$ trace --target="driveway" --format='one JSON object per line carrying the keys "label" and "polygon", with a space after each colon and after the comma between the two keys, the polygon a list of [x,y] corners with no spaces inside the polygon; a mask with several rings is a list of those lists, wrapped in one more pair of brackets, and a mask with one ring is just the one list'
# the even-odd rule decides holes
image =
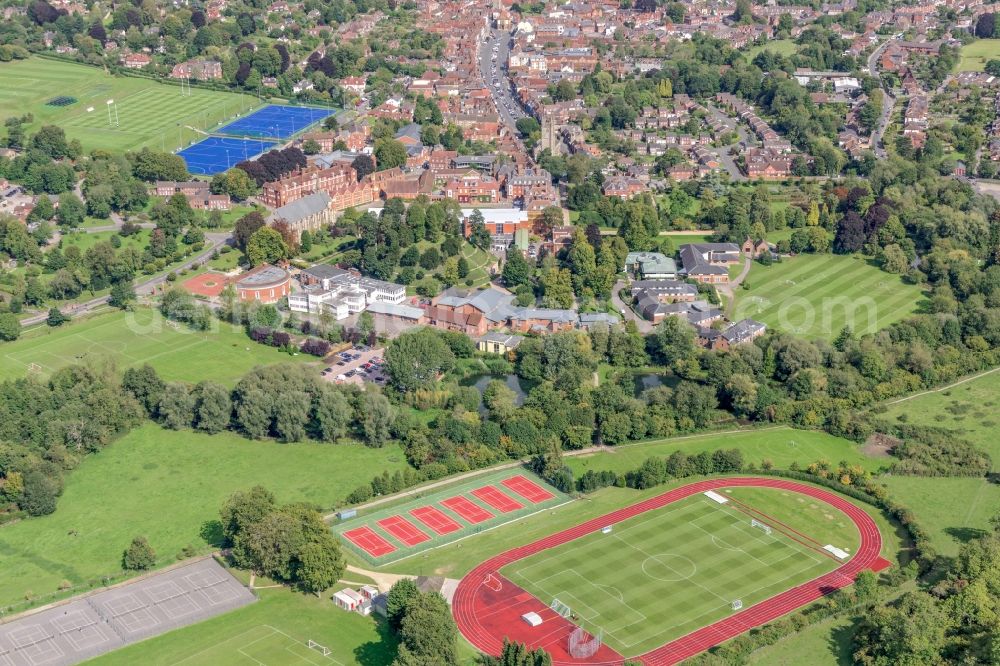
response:
{"label": "driveway", "polygon": [[636,326],[640,333],[647,334],[654,330],[655,325],[636,314],[630,305],[624,302],[619,296],[619,292],[627,287],[625,280],[620,280],[615,283],[612,292],[611,301],[618,312],[625,320],[629,320],[635,322]]}

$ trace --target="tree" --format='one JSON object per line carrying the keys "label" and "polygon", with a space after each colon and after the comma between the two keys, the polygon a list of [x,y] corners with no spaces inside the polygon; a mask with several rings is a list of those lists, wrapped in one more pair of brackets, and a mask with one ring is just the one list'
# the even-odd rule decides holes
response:
{"label": "tree", "polygon": [[420,593],[413,579],[407,578],[403,578],[394,583],[387,594],[386,605],[386,610],[387,620],[389,624],[394,630],[398,631],[405,615],[407,606],[411,600],[420,595]]}
{"label": "tree", "polygon": [[245,170],[238,168],[232,168],[222,174],[218,174],[212,179],[211,188],[214,194],[227,194],[236,201],[244,201],[255,194],[257,190],[257,183]]}
{"label": "tree", "polygon": [[319,153],[321,149],[320,144],[313,139],[308,139],[302,143],[302,148],[303,152],[307,155],[315,155]]}
{"label": "tree", "polygon": [[509,289],[516,289],[518,286],[530,283],[533,270],[531,266],[524,257],[522,252],[518,249],[513,247],[507,250],[506,259],[502,272],[504,283]]}
{"label": "tree", "polygon": [[256,266],[266,263],[274,263],[289,256],[289,248],[280,232],[270,227],[263,227],[254,232],[247,243],[246,254],[252,266]]}
{"label": "tree", "polygon": [[364,154],[358,156],[352,161],[351,165],[356,171],[358,182],[366,176],[374,172],[375,170],[375,163],[371,156]]}
{"label": "tree", "polygon": [[195,401],[187,385],[181,382],[170,382],[164,388],[156,411],[165,427],[176,430],[191,427],[194,419],[194,407]]}
{"label": "tree", "polygon": [[694,357],[695,353],[695,333],[693,327],[682,317],[667,316],[656,329],[654,343],[656,350],[662,361],[666,365],[671,366],[680,361],[684,361]]}
{"label": "tree", "polygon": [[315,542],[310,542],[303,545],[297,554],[298,564],[296,572],[296,577],[301,588],[306,591],[318,594],[334,585],[343,574],[346,567],[346,563],[338,542],[331,535],[330,538]]}
{"label": "tree", "polygon": [[57,308],[54,307],[49,310],[46,320],[46,324],[51,327],[57,327],[70,320],[69,318]]}
{"label": "tree", "polygon": [[136,295],[131,280],[121,280],[112,285],[108,301],[111,306],[124,310],[128,309],[132,303],[136,300]]}
{"label": "tree", "polygon": [[446,372],[454,366],[455,355],[436,330],[429,328],[422,328],[415,331],[407,331],[390,342],[385,351],[385,367],[395,386],[401,391],[406,392],[430,387],[436,382],[438,375]]}
{"label": "tree", "polygon": [[132,166],[133,175],[142,180],[149,182],[160,180],[183,181],[189,177],[185,162],[181,156],[170,153],[155,151],[148,148],[142,148],[139,152],[129,155]]}
{"label": "tree", "polygon": [[146,411],[147,415],[154,414],[166,385],[159,377],[155,369],[147,363],[140,367],[127,368],[124,373],[122,381],[122,390],[134,397]]}
{"label": "tree", "polygon": [[78,226],[83,222],[86,212],[86,206],[76,195],[70,192],[65,192],[59,196],[59,204],[55,215],[57,223],[63,226],[72,228]]}
{"label": "tree", "polygon": [[254,211],[242,217],[237,220],[234,226],[233,237],[237,248],[241,251],[245,253],[249,241],[255,232],[264,227],[266,223],[260,212]]}
{"label": "tree", "polygon": [[883,248],[881,257],[883,270],[890,273],[901,274],[905,273],[908,268],[909,263],[904,253],[898,244],[891,244]]}
{"label": "tree", "polygon": [[382,170],[405,166],[407,159],[407,154],[406,147],[400,142],[394,139],[387,137],[375,140],[373,153],[380,169]]}
{"label": "tree", "polygon": [[261,520],[268,514],[275,509],[275,497],[270,491],[261,486],[255,486],[247,491],[238,491],[232,494],[223,505],[220,511],[220,516],[223,536],[225,540],[224,545],[232,545],[235,536],[246,529],[250,525]]}
{"label": "tree", "polygon": [[21,325],[19,320],[14,313],[6,312],[8,313],[0,313],[0,341],[13,341],[19,338],[21,331]]}
{"label": "tree", "polygon": [[401,660],[403,664],[423,663],[428,664],[457,664],[457,629],[448,604],[439,593],[419,594],[410,599],[406,605],[399,632],[401,640],[400,657],[397,662]]}
{"label": "tree", "polygon": [[122,568],[126,570],[137,571],[147,570],[153,567],[156,563],[156,556],[155,552],[144,536],[136,536],[125,550],[122,557]]}
{"label": "tree", "polygon": [[574,297],[571,274],[567,269],[563,269],[553,266],[542,272],[540,283],[543,290],[542,303],[545,308],[558,308],[567,309],[573,307]]}
{"label": "tree", "polygon": [[219,384],[209,381],[203,381],[196,386],[194,393],[195,428],[210,433],[217,433],[229,427],[232,414],[232,403],[229,390]]}
{"label": "tree", "polygon": [[62,486],[60,478],[54,475],[49,475],[38,469],[34,469],[24,474],[22,495],[18,505],[31,516],[39,516],[51,514],[55,511],[58,498],[62,490]]}

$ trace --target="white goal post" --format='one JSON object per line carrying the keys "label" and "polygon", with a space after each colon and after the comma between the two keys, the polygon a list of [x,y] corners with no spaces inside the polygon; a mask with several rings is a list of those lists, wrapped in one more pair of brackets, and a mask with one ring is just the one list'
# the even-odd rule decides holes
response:
{"label": "white goal post", "polygon": [[311,649],[315,650],[319,652],[324,656],[330,656],[332,650],[312,640],[307,640],[307,647]]}
{"label": "white goal post", "polygon": [[555,598],[551,604],[550,609],[557,613],[560,617],[566,618],[570,617],[572,614],[571,608],[567,605],[560,601],[559,599]]}
{"label": "white goal post", "polygon": [[760,529],[767,534],[770,535],[772,534],[772,528],[768,525],[755,519],[751,519],[751,527]]}

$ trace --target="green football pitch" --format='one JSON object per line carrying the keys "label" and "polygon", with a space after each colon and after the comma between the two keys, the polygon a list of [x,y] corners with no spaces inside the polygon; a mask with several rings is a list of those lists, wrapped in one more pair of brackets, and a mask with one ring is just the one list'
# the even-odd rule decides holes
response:
{"label": "green football pitch", "polygon": [[312,665],[343,666],[343,662],[339,661],[330,653],[330,649],[318,643],[296,639],[276,628],[266,625],[261,625],[176,662],[177,666],[203,664],[257,664],[263,666],[279,665],[288,666],[307,666]]}
{"label": "green football pitch", "polygon": [[[35,119],[29,129],[33,131],[45,124],[57,124],[65,129],[69,137],[79,139],[85,149],[134,150],[144,146],[169,151],[188,145],[222,122],[259,106],[260,102],[252,96],[193,88],[188,96],[179,87],[139,77],[113,76],[96,67],[34,57],[26,60],[0,64],[0,119],[31,113]],[[46,102],[58,96],[74,97],[77,101],[66,106],[50,106]]]}
{"label": "green football pitch", "polygon": [[308,362],[316,359],[301,354],[293,356],[279,350],[252,342],[240,328],[214,321],[215,328],[200,333],[165,320],[157,311],[140,307],[131,312],[109,312],[66,324],[58,328],[38,327],[27,332],[18,340],[0,345],[0,380],[21,378],[29,373],[44,377],[65,366],[109,358],[123,368],[150,363],[165,380],[197,382],[207,378],[230,384],[256,366],[284,362]]}
{"label": "green football pitch", "polygon": [[727,616],[738,606],[746,607],[835,569],[839,562],[776,531],[754,526],[746,514],[697,494],[669,508],[619,523],[608,533],[600,531],[514,563],[501,573],[547,604],[558,601],[570,609],[574,621],[595,635],[600,633],[608,646],[627,656],[643,653]]}
{"label": "green football pitch", "polygon": [[821,256],[804,254],[767,266],[754,263],[746,282],[749,290],[737,289],[734,320],[749,317],[763,322],[771,328],[812,338],[833,339],[847,324],[857,335],[873,333],[915,313],[922,298],[921,287],[904,283],[900,276],[887,273],[869,263],[864,257],[826,254]]}

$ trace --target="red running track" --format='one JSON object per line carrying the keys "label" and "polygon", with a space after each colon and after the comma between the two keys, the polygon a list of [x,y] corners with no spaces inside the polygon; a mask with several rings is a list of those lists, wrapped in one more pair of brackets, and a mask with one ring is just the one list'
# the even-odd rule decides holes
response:
{"label": "red running track", "polygon": [[[460,631],[476,648],[488,654],[499,655],[504,637],[516,633],[516,639],[527,643],[532,648],[541,647],[553,653],[553,663],[568,666],[580,664],[616,666],[625,660],[620,656],[604,648],[588,660],[573,659],[566,655],[565,643],[570,626],[555,632],[549,621],[541,625],[543,635],[525,637],[527,625],[518,618],[523,611],[546,609],[547,605],[531,596],[499,574],[499,570],[513,562],[595,532],[603,528],[705,491],[731,487],[759,487],[793,491],[824,502],[846,514],[858,528],[861,538],[860,546],[852,558],[835,570],[733,614],[724,619],[683,636],[636,658],[647,666],[665,666],[679,662],[735,637],[753,628],[761,626],[852,583],[859,572],[869,569],[878,572],[891,565],[880,556],[882,537],[873,519],[864,510],[840,496],[824,489],[783,479],[763,477],[733,477],[712,479],[686,485],[554,534],[529,544],[509,550],[481,563],[461,580],[454,595],[452,610]],[[500,579],[503,589],[498,593],[481,584],[489,573]],[[497,612],[501,606],[508,609],[507,613]]]}

